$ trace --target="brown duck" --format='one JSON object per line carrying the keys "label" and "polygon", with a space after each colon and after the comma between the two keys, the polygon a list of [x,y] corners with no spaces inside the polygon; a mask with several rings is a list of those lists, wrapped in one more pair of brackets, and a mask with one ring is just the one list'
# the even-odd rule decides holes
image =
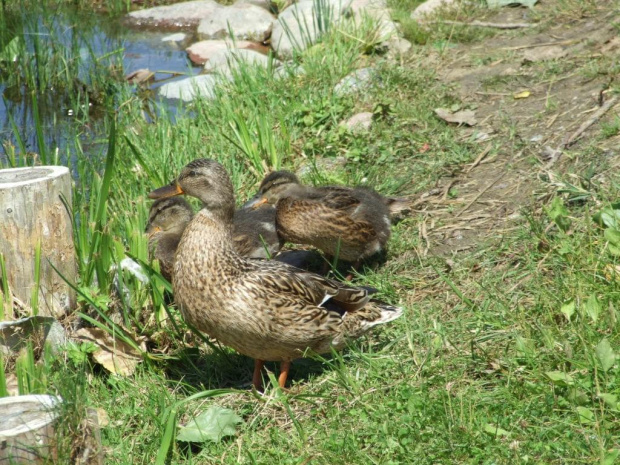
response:
{"label": "brown duck", "polygon": [[256,387],[260,386],[263,361],[281,361],[279,386],[285,385],[291,361],[302,356],[308,348],[319,354],[342,348],[348,339],[358,337],[374,326],[394,320],[401,315],[402,309],[371,299],[367,290],[345,285],[276,261],[259,261],[246,259],[236,252],[233,240],[234,197],[232,184],[224,167],[215,160],[199,159],[188,164],[174,183],[151,192],[148,196],[155,199],[184,194],[199,198],[204,205],[187,227],[178,246],[173,276],[173,288],[176,301],[184,318],[201,330],[241,353],[255,359],[253,382]]}
{"label": "brown duck", "polygon": [[[194,214],[191,207],[185,199],[177,197],[156,200],[150,209],[146,232],[149,236],[149,250],[151,258],[157,258],[160,264],[160,269],[163,276],[170,281],[176,250],[182,234]],[[241,255],[249,258],[264,259],[269,259],[279,252],[282,242],[275,229],[275,208],[268,208],[254,209],[245,208],[236,211],[234,217],[234,233],[233,240],[236,251]]]}
{"label": "brown duck", "polygon": [[173,268],[175,253],[183,232],[193,217],[193,211],[187,200],[177,197],[172,198],[166,198],[155,201],[150,208],[148,222],[146,228],[146,232],[149,236],[148,242],[150,255],[152,259],[154,258],[158,259],[162,276],[170,281]]}
{"label": "brown duck", "polygon": [[267,175],[260,185],[259,192],[253,201],[246,204],[255,208],[267,204],[276,206],[276,229],[284,241],[314,246],[330,256],[357,264],[363,259],[371,256],[385,248],[391,233],[391,216],[405,209],[406,200],[381,196],[372,189],[360,187],[352,188],[340,186],[315,187],[302,185],[293,173],[286,171],[276,171]]}

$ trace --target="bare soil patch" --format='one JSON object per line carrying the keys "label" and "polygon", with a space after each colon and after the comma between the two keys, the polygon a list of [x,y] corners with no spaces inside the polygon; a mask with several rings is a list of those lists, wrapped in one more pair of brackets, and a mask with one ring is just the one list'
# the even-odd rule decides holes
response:
{"label": "bare soil patch", "polygon": [[[512,226],[510,221],[520,217],[520,210],[534,201],[533,192],[544,187],[539,178],[550,170],[561,171],[565,160],[591,152],[603,153],[607,168],[620,165],[617,149],[619,134],[602,137],[601,127],[617,118],[620,107],[612,92],[620,62],[620,14],[612,2],[606,2],[587,17],[556,16],[543,13],[537,27],[516,32],[500,31],[496,36],[477,43],[458,45],[433,58],[440,80],[454,89],[464,108],[474,109],[478,123],[474,128],[462,128],[463,137],[477,140],[479,148],[475,162],[449,177],[424,207],[426,218],[420,227],[420,233],[432,254],[449,255],[474,248],[486,239],[500,236],[502,231]],[[516,22],[524,10],[504,9],[484,20],[499,23]],[[592,123],[576,137],[578,129],[586,122]]]}

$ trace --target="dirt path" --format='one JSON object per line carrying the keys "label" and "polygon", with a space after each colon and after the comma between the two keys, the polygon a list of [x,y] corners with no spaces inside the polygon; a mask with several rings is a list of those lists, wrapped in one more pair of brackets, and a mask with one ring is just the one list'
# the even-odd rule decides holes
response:
{"label": "dirt path", "polygon": [[[617,149],[620,138],[619,133],[605,136],[602,130],[618,121],[619,101],[611,92],[620,71],[620,12],[613,8],[613,2],[600,2],[606,4],[588,17],[554,19],[554,12],[542,13],[538,29],[521,32],[501,32],[480,42],[454,47],[430,59],[435,61],[441,81],[452,87],[463,103],[463,108],[474,109],[478,123],[472,128],[462,128],[463,137],[477,140],[479,149],[474,162],[452,177],[444,179],[443,185],[420,209],[426,214],[419,231],[424,245],[422,253],[450,255],[473,248],[485,239],[498,236],[519,217],[521,208],[534,202],[534,192],[541,190],[540,202],[551,180],[564,170],[567,163],[596,152],[604,154],[605,170],[618,168],[620,160]],[[504,9],[483,20],[499,23],[518,22],[523,9]]]}

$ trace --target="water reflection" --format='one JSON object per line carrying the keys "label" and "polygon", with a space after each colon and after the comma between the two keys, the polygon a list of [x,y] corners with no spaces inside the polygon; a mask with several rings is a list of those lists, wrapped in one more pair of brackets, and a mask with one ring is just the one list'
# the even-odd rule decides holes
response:
{"label": "water reflection", "polygon": [[[19,66],[5,58],[11,54],[5,52],[0,75],[0,143],[0,165],[6,166],[10,152],[41,153],[40,145],[43,140],[49,152],[57,153],[61,163],[66,163],[74,156],[76,139],[80,141],[85,153],[98,156],[102,150],[101,141],[105,132],[102,115],[104,103],[110,104],[109,98],[115,99],[113,106],[119,106],[121,100],[135,90],[124,83],[123,76],[142,67],[155,72],[155,80],[151,87],[155,89],[168,80],[180,78],[170,73],[195,74],[201,70],[192,67],[184,50],[173,43],[161,41],[168,33],[132,30],[122,23],[123,19],[66,10],[26,12],[0,17],[0,51],[10,52],[10,47],[20,43],[27,53],[28,66]],[[70,92],[52,83],[58,78],[70,88]],[[39,86],[42,91],[32,92],[32,86]]]}

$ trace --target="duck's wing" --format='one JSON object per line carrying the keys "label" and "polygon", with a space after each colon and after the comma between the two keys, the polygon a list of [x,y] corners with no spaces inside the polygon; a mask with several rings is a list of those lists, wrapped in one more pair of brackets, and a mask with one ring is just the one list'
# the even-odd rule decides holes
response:
{"label": "duck's wing", "polygon": [[260,288],[271,295],[285,297],[297,301],[300,308],[307,306],[322,307],[342,314],[358,310],[364,307],[370,299],[369,293],[366,289],[343,285],[337,281],[326,278],[317,274],[305,271],[277,261],[254,262],[246,274],[246,283],[253,282],[255,288]]}

